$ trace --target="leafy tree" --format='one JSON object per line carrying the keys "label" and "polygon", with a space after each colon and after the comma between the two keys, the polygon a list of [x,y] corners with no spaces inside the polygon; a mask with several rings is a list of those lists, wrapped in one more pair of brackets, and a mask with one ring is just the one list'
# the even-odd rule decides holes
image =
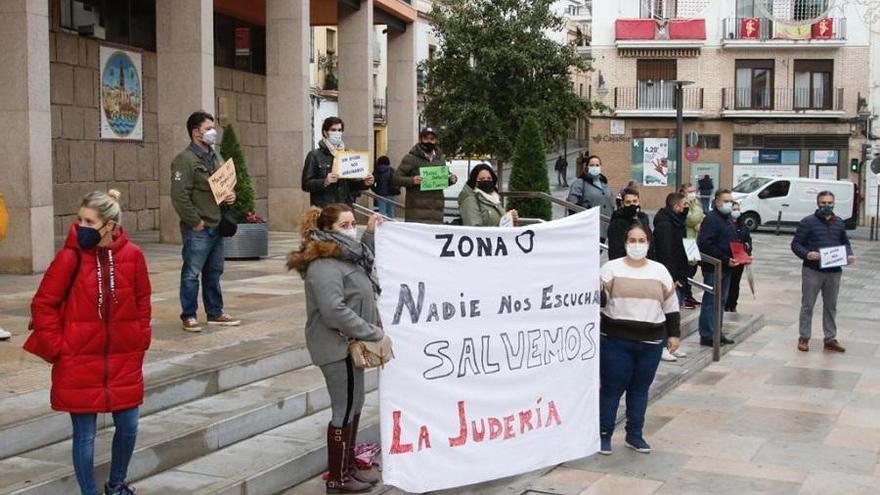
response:
{"label": "leafy tree", "polygon": [[249,176],[241,146],[231,124],[227,125],[223,129],[223,135],[220,149],[220,153],[223,159],[233,159],[235,166],[237,181],[235,188],[236,201],[231,207],[239,223],[244,222],[247,216],[255,211],[255,194],[254,187]]}
{"label": "leafy tree", "polygon": [[438,128],[441,145],[450,153],[475,156],[490,155],[501,161],[507,161],[513,154],[514,140],[527,114],[534,116],[544,142],[554,142],[564,135],[573,119],[604,107],[574,93],[571,72],[589,70],[588,64],[571,45],[561,45],[546,36],[545,32],[562,30],[564,21],[550,10],[554,0],[445,0],[434,4],[432,16],[441,47],[438,56],[426,63],[428,104],[425,112],[426,120]]}
{"label": "leafy tree", "polygon": [[[516,143],[513,159],[513,165],[509,185],[511,191],[537,191],[549,193],[549,180],[546,168],[545,149],[539,125],[534,117],[527,117],[521,127]],[[549,201],[543,199],[529,198],[511,198],[508,204],[509,208],[516,209],[521,217],[533,218],[552,219],[552,206]]]}

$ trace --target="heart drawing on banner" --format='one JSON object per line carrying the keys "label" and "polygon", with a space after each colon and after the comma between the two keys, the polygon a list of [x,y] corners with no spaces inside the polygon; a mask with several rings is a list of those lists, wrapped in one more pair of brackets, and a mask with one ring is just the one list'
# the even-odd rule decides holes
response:
{"label": "heart drawing on banner", "polygon": [[535,234],[533,230],[528,230],[516,236],[515,241],[524,254],[528,254],[533,250],[534,244],[534,238]]}

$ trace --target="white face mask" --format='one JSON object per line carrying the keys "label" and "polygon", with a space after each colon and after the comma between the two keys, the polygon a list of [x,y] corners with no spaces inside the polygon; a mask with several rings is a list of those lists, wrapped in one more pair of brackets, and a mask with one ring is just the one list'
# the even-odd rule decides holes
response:
{"label": "white face mask", "polygon": [[731,212],[731,218],[735,220],[739,218],[741,215],[741,211],[737,210],[735,210]]}
{"label": "white face mask", "polygon": [[646,243],[627,243],[625,246],[627,257],[631,258],[630,259],[638,261],[646,258],[650,246]]}
{"label": "white face mask", "polygon": [[594,177],[598,177],[601,173],[601,166],[588,166],[588,171],[590,175]]}
{"label": "white face mask", "polygon": [[694,201],[697,197],[697,196],[696,192],[691,192],[687,193],[686,197],[688,201]]}
{"label": "white face mask", "polygon": [[339,231],[341,234],[350,238],[356,240],[357,236],[357,231],[356,227],[353,227]]}
{"label": "white face mask", "polygon": [[339,146],[342,142],[342,131],[328,131],[328,138],[331,143],[335,146]]}
{"label": "white face mask", "polygon": [[204,132],[202,138],[205,144],[212,146],[216,143],[217,139],[217,130],[212,128]]}

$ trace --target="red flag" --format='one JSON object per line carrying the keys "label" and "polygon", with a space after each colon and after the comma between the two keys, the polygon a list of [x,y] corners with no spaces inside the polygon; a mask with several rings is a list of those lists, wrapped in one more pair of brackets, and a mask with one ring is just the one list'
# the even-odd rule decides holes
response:
{"label": "red flag", "polygon": [[833,32],[833,20],[828,18],[824,18],[815,23],[812,27],[812,35],[813,39],[831,39]]}
{"label": "red flag", "polygon": [[756,18],[745,18],[741,19],[740,34],[740,39],[759,39],[760,31],[760,19]]}

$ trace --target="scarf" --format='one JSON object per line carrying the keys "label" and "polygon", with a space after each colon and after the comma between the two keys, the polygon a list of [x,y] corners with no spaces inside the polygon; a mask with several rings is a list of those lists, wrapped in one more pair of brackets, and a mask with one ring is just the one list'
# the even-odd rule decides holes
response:
{"label": "scarf", "polygon": [[345,148],[344,142],[341,142],[338,147],[332,144],[327,138],[323,138],[322,140],[326,146],[331,155],[335,157],[338,151],[343,151]]}
{"label": "scarf", "polygon": [[365,272],[370,280],[374,290],[377,295],[381,293],[378,283],[373,274],[374,258],[373,251],[367,246],[361,242],[340,233],[334,231],[314,230],[310,236],[311,240],[318,241],[332,242],[337,244],[340,248],[340,253],[338,259],[360,266]]}
{"label": "scarf", "polygon": [[491,193],[487,193],[482,190],[478,188],[474,188],[475,192],[490,200],[493,204],[500,205],[501,201],[500,195],[496,192]]}

